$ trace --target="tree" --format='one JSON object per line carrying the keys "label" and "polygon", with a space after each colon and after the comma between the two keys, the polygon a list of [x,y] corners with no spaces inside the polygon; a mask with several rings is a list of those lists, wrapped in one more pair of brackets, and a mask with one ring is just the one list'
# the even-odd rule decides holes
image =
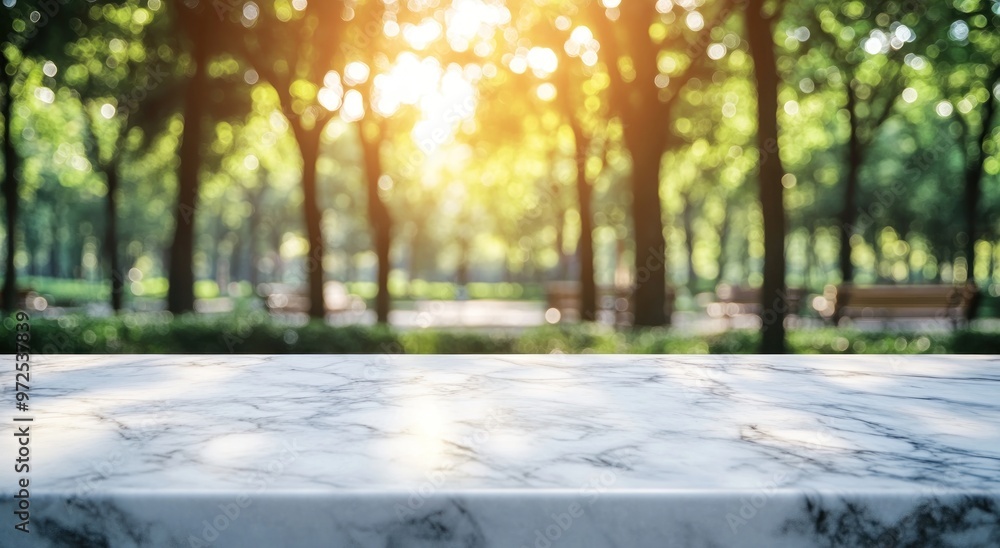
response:
{"label": "tree", "polygon": [[[67,46],[66,55],[56,60],[56,65],[70,65],[60,71],[67,85],[77,93],[82,103],[85,144],[91,163],[103,177],[106,186],[104,251],[106,268],[111,283],[110,302],[113,311],[118,312],[123,306],[125,273],[122,269],[119,245],[119,195],[123,159],[130,130],[139,128],[159,134],[174,109],[163,107],[173,102],[176,74],[164,69],[171,64],[172,58],[162,58],[160,51],[172,56],[174,51],[151,46],[162,43],[167,26],[138,4],[131,2],[117,7],[107,6],[96,20],[88,20],[85,38]],[[148,28],[155,20],[157,24],[155,30]]]}
{"label": "tree", "polygon": [[17,304],[17,289],[15,260],[20,196],[19,198],[20,157],[13,141],[12,124],[15,101],[23,90],[24,73],[23,68],[31,65],[25,59],[40,57],[59,49],[65,36],[71,34],[74,23],[83,10],[87,9],[86,4],[54,4],[48,9],[38,9],[26,2],[5,3],[0,10],[0,87],[4,91],[0,111],[4,122],[3,147],[4,176],[2,192],[5,200],[7,251],[4,267],[4,282],[0,297],[4,312],[13,311]]}
{"label": "tree", "polygon": [[[672,118],[672,111],[685,85],[708,72],[702,62],[708,42],[706,34],[727,19],[732,10],[723,2],[710,22],[693,5],[687,8],[676,5],[670,8],[681,13],[668,12],[674,24],[666,24],[664,17],[652,3],[623,3],[620,7],[606,10],[597,2],[591,3],[590,22],[594,25],[611,79],[611,106],[621,122],[624,141],[632,159],[631,196],[632,220],[634,224],[636,283],[634,287],[635,326],[655,326],[668,324],[671,320],[666,315],[666,256],[660,191],[662,155],[669,144],[667,129]],[[673,43],[680,43],[680,55],[670,53],[664,46]],[[660,71],[664,65],[685,67],[668,74]],[[683,15],[686,25],[676,22]],[[615,24],[608,15],[620,18]]]}
{"label": "tree", "polygon": [[7,246],[4,274],[4,284],[0,297],[5,313],[15,310],[17,296],[15,263],[17,224],[19,204],[18,179],[18,155],[13,142],[12,132],[13,106],[16,95],[15,87],[17,70],[9,70],[8,66],[13,64],[13,56],[5,52],[1,74],[4,98],[2,115],[4,119],[3,156],[5,175],[3,185],[3,193],[5,201]]}
{"label": "tree", "polygon": [[983,81],[986,98],[980,110],[979,131],[973,138],[973,148],[965,148],[966,156],[964,209],[966,224],[966,230],[964,250],[970,280],[974,280],[973,271],[975,263],[975,249],[977,241],[983,232],[980,228],[982,215],[980,211],[980,202],[985,171],[985,164],[990,151],[990,144],[996,124],[996,113],[998,100],[996,91],[989,91],[1000,89],[1000,61],[993,61],[994,65],[987,78]]}
{"label": "tree", "polygon": [[194,285],[193,258],[195,238],[195,225],[198,202],[203,122],[206,113],[204,98],[209,82],[207,67],[212,55],[211,44],[220,27],[212,19],[206,3],[178,4],[174,13],[178,27],[189,42],[189,74],[183,94],[183,114],[184,124],[179,153],[180,161],[178,172],[178,193],[174,216],[174,234],[169,253],[167,309],[175,314],[193,311],[194,305]]}
{"label": "tree", "polygon": [[809,25],[825,56],[839,72],[845,94],[849,128],[839,224],[840,235],[839,265],[842,283],[852,283],[854,276],[851,247],[851,236],[858,228],[860,175],[878,129],[887,121],[893,112],[894,105],[906,83],[904,65],[899,61],[907,51],[906,45],[915,41],[915,35],[905,25],[900,32],[894,32],[901,23],[895,22],[891,24],[882,4],[841,6],[839,2],[829,6],[824,3],[806,8],[811,10]]}
{"label": "tree", "polygon": [[325,127],[344,102],[344,90],[340,75],[333,70],[342,46],[341,36],[346,6],[339,0],[325,2],[311,2],[301,9],[291,9],[286,5],[267,5],[251,19],[236,13],[238,23],[247,27],[240,50],[261,77],[271,85],[277,93],[281,110],[290,125],[302,159],[303,210],[308,246],[306,264],[308,283],[309,315],[314,318],[325,317],[324,282],[324,243],[317,171],[321,141]]}
{"label": "tree", "polygon": [[761,353],[781,354],[786,352],[784,321],[788,306],[785,291],[785,215],[782,179],[785,173],[781,162],[777,120],[779,79],[775,52],[774,25],[784,1],[779,0],[776,11],[765,12],[765,0],[748,0],[746,7],[747,36],[753,61],[758,103],[758,121],[757,138],[760,157],[758,172],[761,205],[764,225],[764,277],[761,295],[762,340]]}
{"label": "tree", "polygon": [[[583,321],[594,321],[597,317],[597,291],[595,279],[594,258],[592,196],[593,192],[587,173],[587,165],[590,154],[591,140],[585,130],[583,124],[570,105],[580,104],[573,101],[571,95],[576,87],[565,84],[561,87],[567,96],[563,104],[567,111],[565,116],[573,134],[576,170],[575,184],[580,220],[580,235],[577,247],[580,267],[579,275],[580,291],[580,316]],[[568,72],[568,68],[562,71]]]}
{"label": "tree", "polygon": [[[182,102],[183,131],[180,144],[178,172],[178,190],[174,213],[174,229],[173,240],[169,250],[167,309],[174,314],[192,311],[194,306],[194,276],[193,263],[201,172],[205,158],[203,151],[207,134],[219,120],[246,115],[250,109],[245,78],[233,56],[240,51],[241,28],[225,24],[227,13],[233,7],[225,2],[193,1],[175,5],[171,15],[182,40],[186,42],[185,52],[187,77],[179,97]],[[213,59],[220,59],[221,63],[211,70]]]}
{"label": "tree", "polygon": [[[372,233],[377,263],[375,309],[377,323],[387,324],[391,303],[388,281],[392,266],[390,257],[393,225],[391,213],[380,189],[383,184],[392,180],[385,172],[381,156],[383,143],[387,137],[386,117],[394,114],[395,110],[378,112],[374,74],[370,74],[376,64],[374,50],[385,56],[385,43],[380,39],[384,34],[378,33],[368,39],[368,49],[350,48],[351,66],[363,73],[364,78],[359,77],[352,81],[367,103],[361,119],[357,123],[358,133],[364,168],[368,218]],[[364,20],[377,23],[382,20],[385,7],[378,3],[366,5],[361,14]],[[354,26],[355,37],[344,44],[361,43],[364,36],[365,26]]]}
{"label": "tree", "polygon": [[[387,205],[380,194],[380,185],[387,176],[383,171],[381,156],[381,144],[387,131],[384,120],[367,119],[358,125],[358,131],[363,153],[363,161],[365,168],[366,191],[368,207],[368,216],[372,231],[377,261],[376,319],[378,323],[387,324],[390,305],[390,296],[388,286],[389,273],[391,269],[390,255],[391,245],[392,219]],[[374,118],[374,114],[367,117]]]}
{"label": "tree", "polygon": [[[967,264],[969,281],[974,281],[975,249],[977,241],[983,235],[982,224],[983,214],[980,204],[987,160],[993,147],[994,133],[997,123],[996,111],[1000,97],[1000,17],[989,2],[956,5],[950,9],[930,13],[925,31],[938,40],[933,43],[939,88],[949,104],[940,106],[939,114],[950,114],[954,104],[958,106],[955,119],[958,123],[958,135],[963,162],[964,199],[962,212],[965,221],[964,240],[959,242]],[[937,47],[939,43],[954,47]]]}

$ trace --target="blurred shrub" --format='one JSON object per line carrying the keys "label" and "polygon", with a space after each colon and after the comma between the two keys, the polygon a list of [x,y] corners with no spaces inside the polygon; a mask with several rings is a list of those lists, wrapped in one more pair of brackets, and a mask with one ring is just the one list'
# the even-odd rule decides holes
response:
{"label": "blurred shrub", "polygon": [[[704,354],[739,354],[756,352],[760,335],[755,331],[739,330],[710,335],[681,334],[665,329],[642,329],[622,331],[595,325],[562,325],[538,327],[519,332],[493,332],[436,329],[400,331],[381,326],[330,326],[321,322],[295,322],[278,320],[260,311],[243,311],[239,314],[216,316],[187,315],[175,318],[167,313],[131,314],[106,318],[78,316],[32,320],[32,347],[34,353],[196,353],[215,354],[238,353],[280,354],[293,353],[528,354],[567,353]],[[1000,353],[1000,332],[966,330],[938,333],[872,332],[821,329],[789,332],[789,351],[803,354]],[[0,337],[0,352],[14,352],[13,336]],[[12,334],[13,321],[9,318],[4,321],[7,334]]]}
{"label": "blurred shrub", "polygon": [[996,332],[979,332],[968,330],[964,330],[955,333],[950,345],[949,352],[968,354],[995,354],[1000,353],[1000,333]]}
{"label": "blurred shrub", "polygon": [[508,336],[484,334],[464,331],[420,330],[406,332],[399,335],[403,349],[410,354],[505,354],[516,353],[515,346],[516,340]]}

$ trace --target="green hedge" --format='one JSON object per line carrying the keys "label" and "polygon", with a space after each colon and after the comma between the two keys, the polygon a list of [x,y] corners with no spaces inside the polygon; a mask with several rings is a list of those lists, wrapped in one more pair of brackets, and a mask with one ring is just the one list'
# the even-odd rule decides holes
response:
{"label": "green hedge", "polygon": [[[171,318],[168,314],[132,315],[110,318],[71,316],[54,319],[32,319],[31,324],[33,353],[203,353],[210,354],[243,353],[279,354],[288,353],[378,353],[453,354],[457,353],[538,354],[557,352],[570,353],[648,353],[733,354],[756,352],[760,336],[754,331],[738,330],[712,335],[686,335],[663,329],[616,331],[606,327],[589,325],[537,327],[517,333],[488,333],[470,330],[425,330],[399,331],[384,327],[356,326],[333,327],[320,322],[293,324],[276,321],[261,311],[237,315],[208,317],[193,315]],[[913,332],[867,332],[827,329],[790,331],[788,339],[791,351],[804,354],[837,353],[877,354],[892,353],[1000,353],[1000,333],[977,331],[923,333]],[[12,319],[5,320],[6,335],[0,341],[0,351],[10,353],[14,351]]]}

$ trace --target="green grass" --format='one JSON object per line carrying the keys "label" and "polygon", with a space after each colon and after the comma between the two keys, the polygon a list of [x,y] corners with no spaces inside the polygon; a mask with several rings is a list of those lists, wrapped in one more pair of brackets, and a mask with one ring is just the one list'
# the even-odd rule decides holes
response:
{"label": "green grass", "polygon": [[18,285],[25,289],[29,288],[43,296],[52,306],[75,306],[90,302],[104,302],[109,301],[110,291],[110,282],[96,282],[78,279],[69,279],[42,277],[26,277],[18,280]]}
{"label": "green grass", "polygon": [[[42,277],[25,277],[19,281],[18,285],[23,288],[29,288],[45,298],[50,306],[79,306],[89,303],[110,302],[110,284],[107,280],[95,281]],[[132,282],[126,281],[125,299],[128,303],[137,297],[144,299],[166,299],[168,283],[166,278],[150,277],[135,283],[135,289],[139,294],[133,294]],[[221,294],[218,286],[213,280],[199,280],[194,283],[194,291],[196,298],[214,298]],[[252,294],[248,282],[240,282],[238,285],[241,296]]]}
{"label": "green grass", "polygon": [[[110,293],[110,283],[106,280],[95,281],[44,277],[25,277],[18,280],[21,288],[29,288],[43,296],[53,306],[75,306],[95,302],[108,302]],[[544,300],[544,284],[530,283],[526,284],[512,283],[471,283],[466,286],[467,297],[475,299],[510,300]],[[408,282],[393,280],[389,290],[396,300],[423,300],[427,299],[448,300],[457,298],[459,294],[458,285],[448,282],[426,282],[420,279]],[[165,299],[168,287],[167,279],[160,277],[148,277],[136,283],[135,288],[143,299]],[[351,293],[367,300],[375,299],[377,288],[375,282],[349,282],[345,285]],[[214,298],[221,294],[220,287],[212,280],[197,280],[194,286],[196,298]],[[239,282],[239,296],[246,297],[252,295],[253,289],[248,282]],[[133,299],[132,282],[127,281],[126,301]]]}
{"label": "green grass", "polygon": [[[732,331],[715,335],[684,335],[661,329],[619,331],[592,325],[537,327],[518,333],[486,333],[468,330],[428,330],[398,331],[383,327],[350,326],[336,327],[316,322],[299,325],[277,322],[262,312],[247,312],[239,314],[220,316],[188,315],[172,319],[168,314],[127,315],[113,318],[70,316],[55,319],[35,319],[31,320],[32,348],[34,353],[259,353],[268,354],[301,353],[407,353],[419,354],[494,353],[500,354],[545,353],[692,353],[735,354],[756,352],[759,338],[755,331]],[[929,333],[878,332],[821,329],[789,332],[789,350],[800,354],[965,353],[1000,353],[1000,332],[968,331]],[[14,352],[13,337],[0,338],[0,352]],[[8,334],[12,333],[13,322],[9,319],[4,321]]]}

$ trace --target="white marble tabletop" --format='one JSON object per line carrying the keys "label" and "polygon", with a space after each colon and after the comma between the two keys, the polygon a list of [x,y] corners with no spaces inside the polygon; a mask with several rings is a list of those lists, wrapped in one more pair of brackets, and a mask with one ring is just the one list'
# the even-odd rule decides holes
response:
{"label": "white marble tabletop", "polygon": [[[61,535],[112,545],[245,546],[268,542],[324,546],[536,546],[903,545],[911,541],[943,545],[1000,545],[1000,358],[993,356],[399,356],[49,356],[34,357],[29,413],[13,411],[13,373],[2,388],[12,416],[31,416],[32,532],[26,535],[6,523],[0,544],[56,546]],[[19,475],[9,464],[0,468],[1,513],[10,515]],[[3,420],[4,458],[16,456],[15,422]],[[937,528],[920,524],[937,515]]]}

